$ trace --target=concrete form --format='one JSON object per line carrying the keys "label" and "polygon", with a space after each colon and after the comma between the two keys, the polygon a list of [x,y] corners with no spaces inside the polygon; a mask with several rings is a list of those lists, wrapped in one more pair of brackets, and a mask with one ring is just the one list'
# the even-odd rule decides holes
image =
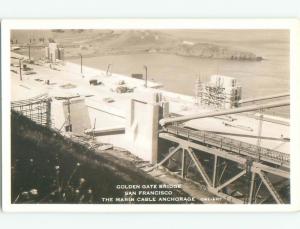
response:
{"label": "concrete form", "polygon": [[150,91],[145,89],[145,91],[141,92],[130,100],[128,105],[129,109],[127,114],[125,132],[128,145],[130,152],[146,161],[153,163],[157,162],[158,135],[158,124],[161,106],[161,94]]}

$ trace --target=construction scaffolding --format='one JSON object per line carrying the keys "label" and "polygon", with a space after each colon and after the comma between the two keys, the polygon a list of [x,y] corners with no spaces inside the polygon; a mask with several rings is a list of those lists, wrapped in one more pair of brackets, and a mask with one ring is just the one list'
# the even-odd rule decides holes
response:
{"label": "construction scaffolding", "polygon": [[31,99],[22,100],[11,102],[11,109],[20,113],[32,120],[38,124],[46,126],[51,126],[51,117],[50,113],[51,111],[51,100],[46,93],[35,97],[29,98]]}
{"label": "construction scaffolding", "polygon": [[195,104],[199,105],[202,104],[203,104],[203,99],[202,101],[203,95],[203,89],[202,91],[203,87],[201,77],[199,76],[196,81],[195,88]]}
{"label": "construction scaffolding", "polygon": [[230,77],[218,75],[212,75],[210,82],[203,83],[200,76],[196,81],[195,86],[195,103],[199,105],[205,105],[220,109],[236,107],[239,103],[238,102],[241,98],[241,87],[236,85],[236,80]]}

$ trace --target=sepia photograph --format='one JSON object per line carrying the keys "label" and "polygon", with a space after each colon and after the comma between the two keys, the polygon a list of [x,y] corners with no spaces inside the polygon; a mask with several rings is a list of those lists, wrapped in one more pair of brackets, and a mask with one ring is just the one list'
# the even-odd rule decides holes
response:
{"label": "sepia photograph", "polygon": [[291,142],[290,128],[291,32],[291,28],[248,28],[204,27],[162,26],[157,28],[149,26],[106,26],[102,28],[57,26],[37,28],[26,27],[26,23],[22,28],[10,28],[7,33],[5,62],[9,63],[6,88],[9,94],[8,119],[10,136],[8,158],[2,160],[8,167],[9,181],[2,186],[10,192],[5,197],[10,206],[33,205],[37,207],[43,205],[129,205],[178,206],[225,205],[290,205],[292,184],[290,172]]}

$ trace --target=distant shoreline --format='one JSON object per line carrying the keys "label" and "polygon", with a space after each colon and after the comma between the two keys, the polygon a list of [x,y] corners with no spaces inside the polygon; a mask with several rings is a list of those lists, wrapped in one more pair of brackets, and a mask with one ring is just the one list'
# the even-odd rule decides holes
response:
{"label": "distant shoreline", "polygon": [[[130,50],[116,50],[111,49],[107,50],[91,50],[91,52],[84,52],[86,51],[81,52],[81,55],[86,58],[90,58],[106,56],[114,56],[148,54],[173,55],[183,57],[200,58],[198,59],[225,60],[243,62],[256,62],[265,60],[265,58],[253,54],[250,56],[246,57],[234,55],[230,56],[218,56],[196,55],[197,54],[192,55],[187,53],[180,53],[173,50],[163,50],[155,51],[150,49]],[[76,56],[74,48],[75,49],[74,45],[65,48],[65,59],[67,60],[78,59],[80,56],[80,51]],[[27,51],[27,47],[21,46],[20,50],[13,50],[17,53],[24,55]],[[31,46],[31,51],[40,49],[42,57],[43,47],[39,46]],[[35,57],[34,53],[32,53],[32,57]],[[239,52],[242,53],[244,52]]]}
{"label": "distant shoreline", "polygon": [[[152,52],[139,51],[135,51],[137,52],[133,52],[113,53],[105,53],[99,54],[101,53],[94,54],[90,54],[82,55],[84,59],[85,58],[92,58],[108,56],[118,56],[135,55],[150,54],[150,55],[154,54],[161,55],[173,55],[181,57],[194,58],[212,60],[224,60],[242,62],[248,62],[263,61],[267,59],[260,57],[260,59],[236,59],[216,57],[205,57],[189,55],[182,55],[174,53],[166,52],[156,52],[150,53]],[[73,55],[69,56],[65,56],[65,60],[73,60],[78,59],[81,57],[78,55],[79,56]]]}

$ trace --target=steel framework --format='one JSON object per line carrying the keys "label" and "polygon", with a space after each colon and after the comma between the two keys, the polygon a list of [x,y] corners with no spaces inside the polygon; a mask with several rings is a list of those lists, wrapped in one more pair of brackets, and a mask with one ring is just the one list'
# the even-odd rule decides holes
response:
{"label": "steel framework", "polygon": [[[152,169],[156,168],[164,164],[173,157],[177,152],[181,153],[181,157],[176,161],[180,164],[181,178],[186,178],[187,171],[192,161],[196,170],[200,175],[201,181],[205,183],[208,191],[230,202],[239,204],[244,203],[258,203],[258,194],[263,183],[270,196],[271,195],[276,203],[281,204],[290,201],[288,200],[284,201],[278,191],[269,178],[269,176],[276,176],[281,178],[281,180],[289,180],[290,175],[289,170],[289,159],[288,155],[275,155],[276,151],[271,154],[267,154],[262,157],[258,158],[257,155],[251,154],[252,150],[250,148],[249,152],[245,152],[245,146],[240,145],[240,153],[233,151],[234,146],[229,142],[220,141],[218,147],[210,141],[209,136],[205,139],[196,139],[192,133],[184,137],[179,130],[177,135],[167,130],[166,132],[159,134],[159,137],[172,143],[176,143],[178,147],[172,149],[160,162],[155,165]],[[235,182],[242,178],[249,188],[246,194],[244,194],[242,199],[237,198],[227,192],[226,189]],[[213,167],[211,171],[208,171],[208,166],[204,165],[199,154],[204,152],[214,158],[210,161],[209,167]],[[231,163],[231,167],[228,169],[228,163],[222,163],[225,165],[220,167],[221,161]],[[236,174],[232,175],[232,165],[235,164]],[[259,177],[261,182],[259,186],[255,185],[255,184]],[[190,158],[190,162],[186,161],[188,156]]]}
{"label": "steel framework", "polygon": [[51,124],[51,115],[50,117],[51,109],[51,99],[46,95],[48,94],[43,94],[35,97],[29,98],[31,99],[22,100],[11,102],[11,109],[21,113],[35,122],[41,125],[50,126]]}
{"label": "steel framework", "polygon": [[[285,196],[280,195],[282,188],[289,188],[290,182],[290,155],[274,150],[261,147],[259,143],[255,145],[225,137],[211,131],[193,130],[184,127],[179,123],[194,119],[219,116],[284,106],[288,106],[290,104],[289,100],[283,100],[269,103],[238,108],[179,117],[163,118],[159,122],[162,127],[159,138],[168,141],[172,145],[176,144],[176,148],[170,148],[169,152],[166,156],[162,155],[163,159],[153,167],[151,169],[157,168],[172,159],[178,163],[182,179],[186,178],[188,168],[192,162],[195,170],[200,176],[200,180],[195,179],[199,182],[204,182],[208,191],[232,203],[253,203],[274,202],[278,204],[289,203],[290,199],[290,193],[285,192]],[[237,197],[227,190],[234,186],[237,187],[243,186],[243,199]],[[181,151],[181,157],[174,159],[174,155]],[[258,140],[264,138],[259,133]],[[203,162],[204,157],[208,157],[207,162]],[[190,163],[186,162],[188,157],[190,159]],[[260,194],[264,188],[264,194],[260,195]],[[288,138],[283,140],[289,141]],[[247,185],[240,185],[242,183]]]}

